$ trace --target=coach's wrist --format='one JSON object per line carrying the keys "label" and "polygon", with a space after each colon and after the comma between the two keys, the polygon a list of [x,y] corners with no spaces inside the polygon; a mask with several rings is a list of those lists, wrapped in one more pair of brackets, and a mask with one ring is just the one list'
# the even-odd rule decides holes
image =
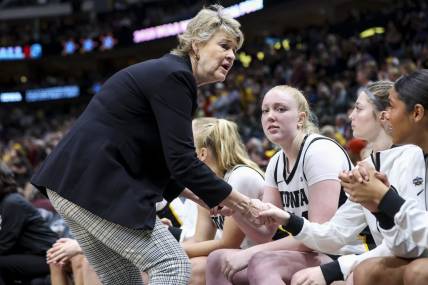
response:
{"label": "coach's wrist", "polygon": [[221,203],[221,205],[226,206],[241,213],[245,213],[249,211],[249,209],[251,206],[251,199],[246,196],[236,191],[231,191],[231,192],[227,198]]}

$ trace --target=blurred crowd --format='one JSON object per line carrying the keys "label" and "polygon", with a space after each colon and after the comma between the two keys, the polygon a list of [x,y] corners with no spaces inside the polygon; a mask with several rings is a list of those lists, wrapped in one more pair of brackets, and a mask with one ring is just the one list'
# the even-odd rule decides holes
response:
{"label": "blurred crowd", "polygon": [[[265,168],[269,159],[277,149],[265,139],[260,121],[260,103],[264,94],[275,85],[287,84],[301,89],[312,106],[313,118],[320,127],[321,133],[338,141],[357,161],[365,143],[352,137],[348,115],[352,109],[358,90],[373,81],[387,79],[392,81],[417,69],[428,68],[428,7],[425,1],[401,1],[375,13],[365,14],[353,12],[346,22],[324,27],[311,27],[304,30],[284,32],[280,35],[259,36],[256,40],[246,43],[243,49],[244,54],[238,52],[235,66],[225,82],[201,88],[198,98],[200,107],[196,116],[211,116],[230,119],[237,123],[250,156],[261,168]],[[33,172],[67,131],[84,108],[87,102],[64,102],[39,105],[17,105],[3,106],[0,110],[0,158],[14,173],[21,193],[35,205],[50,210],[49,206],[36,190],[28,183]],[[127,9],[120,10],[120,0],[114,16],[107,22],[102,14],[77,26],[70,17],[43,22],[36,34],[31,25],[18,27],[0,24],[0,46],[18,42],[30,42],[30,37],[38,34],[41,40],[51,44],[61,30],[62,37],[67,37],[69,33],[89,36],[93,34],[112,31],[119,35],[123,29],[160,24],[159,19],[173,21],[192,13],[192,9],[174,9],[185,6],[182,1],[168,1],[168,7],[164,7],[161,0],[152,9],[142,6],[151,4],[135,4],[131,12]],[[363,27],[384,26],[384,32],[365,37],[360,36]],[[49,85],[66,84],[69,79],[47,78]],[[88,80],[86,74],[73,78],[72,82]],[[192,7],[196,5],[193,1],[184,1]]]}
{"label": "blurred crowd", "polygon": [[[44,54],[61,54],[64,42],[68,40],[73,40],[78,44],[81,39],[90,38],[96,40],[105,35],[112,35],[117,41],[118,46],[128,46],[133,44],[133,31],[139,29],[189,18],[196,13],[201,6],[201,2],[192,0],[180,1],[93,1],[90,9],[84,9],[84,1],[77,0],[69,1],[62,1],[44,0],[42,5],[53,3],[69,2],[72,8],[73,13],[59,17],[45,17],[37,19],[22,19],[14,21],[1,21],[0,26],[0,46],[12,46],[36,43],[42,44]],[[31,0],[25,1],[8,1],[18,6],[37,4],[42,0],[35,1]]]}
{"label": "blurred crowd", "polygon": [[[374,14],[361,15],[355,12],[347,22],[339,25],[324,27],[312,27],[302,31],[289,31],[281,35],[264,36],[252,42],[247,42],[243,49],[247,56],[251,56],[251,61],[247,67],[238,52],[236,63],[226,81],[200,89],[198,116],[211,116],[231,119],[238,123],[243,138],[253,159],[263,167],[274,152],[274,147],[265,140],[260,122],[260,104],[262,96],[274,85],[287,84],[302,90],[312,106],[313,114],[323,134],[333,138],[357,153],[363,144],[352,140],[348,115],[353,106],[358,89],[365,86],[372,81],[384,79],[394,80],[419,68],[428,68],[428,22],[426,18],[428,7],[424,1],[403,1]],[[40,106],[24,106],[4,108],[0,111],[0,151],[1,159],[13,168],[23,187],[33,171],[64,133],[86,104],[73,102]],[[371,23],[374,27],[378,22],[386,23],[384,32],[365,38],[360,37],[358,25],[361,21]],[[348,32],[354,27],[354,33],[345,36],[340,30],[345,25]]]}

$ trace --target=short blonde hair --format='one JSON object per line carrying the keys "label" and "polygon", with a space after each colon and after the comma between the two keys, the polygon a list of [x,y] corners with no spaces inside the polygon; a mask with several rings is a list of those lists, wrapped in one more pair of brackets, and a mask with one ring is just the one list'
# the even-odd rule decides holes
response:
{"label": "short blonde hair", "polygon": [[218,166],[219,170],[223,173],[240,164],[248,166],[263,174],[262,170],[258,166],[257,164],[250,159],[239,134],[236,123],[223,119],[212,118],[205,117],[203,118],[198,118],[193,120],[195,146],[197,150],[204,147],[209,149],[213,154]]}
{"label": "short blonde hair", "polygon": [[241,24],[223,11],[223,7],[220,5],[212,5],[207,8],[203,8],[188,24],[186,30],[178,36],[179,45],[171,51],[171,53],[179,56],[187,56],[192,50],[192,42],[200,43],[204,43],[210,40],[215,33],[219,31],[222,31],[236,40],[238,50],[242,46],[244,39],[243,32],[240,30]]}

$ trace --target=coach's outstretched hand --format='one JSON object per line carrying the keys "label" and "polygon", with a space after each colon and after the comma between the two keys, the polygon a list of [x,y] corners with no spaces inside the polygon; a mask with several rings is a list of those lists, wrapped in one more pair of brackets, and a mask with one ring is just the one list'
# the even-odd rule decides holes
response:
{"label": "coach's outstretched hand", "polygon": [[[219,205],[222,207],[228,207],[224,209],[218,207],[211,210],[211,212],[218,210],[222,214],[229,214],[224,212],[225,210],[229,211],[234,211],[238,212],[247,219],[251,221],[255,221],[258,217],[260,211],[265,209],[262,202],[256,199],[251,199],[244,195],[236,191],[232,191],[228,197]],[[234,213],[232,212],[229,215]]]}

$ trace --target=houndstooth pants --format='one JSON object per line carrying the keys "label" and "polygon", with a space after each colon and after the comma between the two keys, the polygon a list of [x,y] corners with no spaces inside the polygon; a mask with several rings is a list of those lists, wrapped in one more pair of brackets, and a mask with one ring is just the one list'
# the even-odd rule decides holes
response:
{"label": "houndstooth pants", "polygon": [[153,230],[134,230],[108,221],[86,210],[63,198],[53,191],[47,190],[48,195],[54,207],[63,218],[69,226],[74,236],[82,248],[85,255],[104,285],[143,284],[141,272],[148,272],[150,280],[150,285],[180,284],[187,285],[191,275],[191,266],[186,254],[164,225],[157,219]]}

